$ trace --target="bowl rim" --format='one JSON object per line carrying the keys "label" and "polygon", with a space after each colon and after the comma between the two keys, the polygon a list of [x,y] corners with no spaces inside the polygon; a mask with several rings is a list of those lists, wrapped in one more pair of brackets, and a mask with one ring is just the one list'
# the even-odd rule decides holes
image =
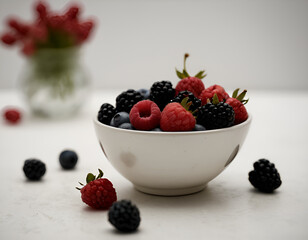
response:
{"label": "bowl rim", "polygon": [[248,117],[245,121],[241,123],[230,127],[218,129],[199,131],[181,131],[175,132],[161,131],[163,132],[155,131],[136,130],[124,129],[118,128],[104,124],[98,121],[97,116],[97,115],[93,118],[93,122],[97,125],[101,127],[109,129],[120,132],[127,133],[141,134],[146,135],[146,134],[153,135],[191,135],[206,134],[210,134],[222,132],[226,132],[238,129],[250,124],[252,120],[252,115],[248,112]]}

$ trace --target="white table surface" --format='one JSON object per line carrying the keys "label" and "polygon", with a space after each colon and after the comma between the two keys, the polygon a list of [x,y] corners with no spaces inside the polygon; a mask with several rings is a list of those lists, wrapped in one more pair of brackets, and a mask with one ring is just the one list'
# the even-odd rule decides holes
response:
{"label": "white table surface", "polygon": [[[111,166],[101,151],[95,135],[92,119],[101,104],[105,102],[113,103],[119,90],[94,92],[78,116],[64,120],[51,120],[36,118],[28,113],[17,93],[11,90],[0,90],[0,109],[8,105],[18,106],[25,110],[22,122],[14,127],[0,120],[0,239],[122,239],[195,239],[308,239],[308,189],[307,185],[308,151],[307,139],[308,129],[307,120],[308,92],[278,92],[254,91],[248,92],[249,102],[246,107],[253,116],[253,121],[245,143],[233,163],[220,175],[212,181],[204,191],[191,195],[179,197],[162,197],[149,195],[139,192]],[[85,182],[85,177],[88,172],[96,173],[100,167],[115,186],[119,199],[131,199],[140,209],[142,221],[138,232],[126,235],[118,234],[107,220],[107,211],[94,211],[81,201],[80,194],[75,188],[79,181]],[[273,194],[263,194],[254,190],[248,180],[248,173],[252,168],[252,164],[260,158],[266,158],[275,163],[282,179],[282,186]],[[28,182],[22,171],[24,160],[32,157],[41,159],[47,166],[47,171],[41,182]],[[61,151],[68,148],[75,150],[79,156],[79,161],[75,171],[63,171],[59,164],[58,157]],[[181,173],[185,179],[185,173]]]}

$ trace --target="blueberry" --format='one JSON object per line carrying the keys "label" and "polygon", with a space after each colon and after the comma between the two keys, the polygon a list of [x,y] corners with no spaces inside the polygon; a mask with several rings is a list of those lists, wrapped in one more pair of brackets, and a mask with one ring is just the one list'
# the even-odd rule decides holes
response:
{"label": "blueberry", "polygon": [[134,129],[131,123],[123,123],[118,127],[124,129],[133,130]]}
{"label": "blueberry", "polygon": [[119,112],[114,115],[114,116],[111,120],[110,125],[114,127],[119,127],[121,124],[126,123],[130,123],[129,114],[126,112]]}
{"label": "blueberry", "polygon": [[143,88],[141,89],[140,89],[136,92],[139,92],[144,98],[145,99],[149,99],[150,94],[150,90],[149,89],[145,89]]}
{"label": "blueberry", "polygon": [[78,160],[78,158],[77,154],[73,151],[69,150],[64,150],[66,151],[62,151],[59,157],[60,165],[65,169],[73,169],[75,166]]}
{"label": "blueberry", "polygon": [[162,130],[158,127],[155,128],[150,131],[162,132]]}
{"label": "blueberry", "polygon": [[203,125],[197,124],[196,124],[194,129],[192,130],[197,131],[205,131],[206,129]]}

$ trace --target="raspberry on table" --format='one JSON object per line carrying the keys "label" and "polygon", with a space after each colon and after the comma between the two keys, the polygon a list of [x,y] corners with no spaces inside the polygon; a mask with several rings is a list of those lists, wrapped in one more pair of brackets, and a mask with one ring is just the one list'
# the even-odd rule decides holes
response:
{"label": "raspberry on table", "polygon": [[22,115],[20,111],[18,109],[14,108],[8,108],[4,110],[3,116],[4,118],[8,123],[15,124],[19,123],[21,119]]}
{"label": "raspberry on table", "polygon": [[108,214],[108,219],[111,224],[117,229],[122,232],[131,232],[136,231],[140,224],[141,219],[140,216],[140,212],[137,206],[132,203],[131,201],[127,200],[122,200],[120,201],[114,202],[112,206],[110,208]]}
{"label": "raspberry on table", "polygon": [[143,100],[134,105],[131,110],[129,115],[130,121],[133,126],[134,127],[139,130],[149,130],[153,129],[159,125],[161,117],[161,112],[159,108],[155,102],[148,100]]}
{"label": "raspberry on table", "polygon": [[59,158],[60,165],[61,165],[63,169],[73,169],[76,165],[78,160],[78,156],[76,152],[71,150],[65,150],[60,153]]}
{"label": "raspberry on table", "polygon": [[112,204],[117,200],[117,195],[112,183],[106,178],[101,178],[103,177],[103,173],[99,168],[99,173],[97,177],[91,173],[88,174],[86,179],[87,183],[88,184],[84,185],[80,183],[83,187],[81,189],[76,187],[79,191],[80,189],[82,201],[91,207],[95,209],[109,209]]}
{"label": "raspberry on table", "polygon": [[40,180],[43,175],[45,174],[46,170],[46,165],[40,160],[36,159],[32,158],[34,159],[28,159],[24,162],[23,169],[25,176],[30,180],[35,180],[33,181]]}
{"label": "raspberry on table", "polygon": [[173,87],[171,82],[169,81],[157,81],[151,86],[149,99],[157,104],[161,111],[162,111],[165,106],[170,102],[170,100],[174,98],[175,94],[175,90]]}
{"label": "raspberry on table", "polygon": [[252,185],[261,192],[270,193],[272,192],[279,187],[282,183],[279,172],[277,170],[274,164],[269,161],[270,160],[264,159],[260,159],[253,164],[254,170],[250,171],[249,174],[249,180]]}

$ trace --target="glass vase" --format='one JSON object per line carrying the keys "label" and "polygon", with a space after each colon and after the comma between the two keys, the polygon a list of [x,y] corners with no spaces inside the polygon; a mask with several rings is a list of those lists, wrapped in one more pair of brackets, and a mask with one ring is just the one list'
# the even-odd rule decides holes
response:
{"label": "glass vase", "polygon": [[80,48],[58,48],[56,49],[40,49],[32,56],[27,59],[26,65],[21,74],[19,83],[21,92],[27,104],[32,112],[36,115],[52,118],[60,118],[72,116],[73,114],[77,113],[89,95],[90,87],[90,80],[87,72],[84,66],[81,62]]}

